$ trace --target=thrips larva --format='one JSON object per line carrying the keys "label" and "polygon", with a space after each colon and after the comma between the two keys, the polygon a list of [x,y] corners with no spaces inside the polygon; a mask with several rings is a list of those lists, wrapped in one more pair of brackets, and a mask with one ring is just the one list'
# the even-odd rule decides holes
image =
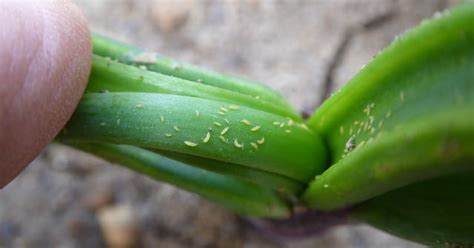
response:
{"label": "thrips larva", "polygon": [[237,139],[234,139],[234,145],[238,148],[244,149],[242,148],[244,148],[244,144],[243,143],[239,143]]}
{"label": "thrips larva", "polygon": [[191,147],[195,147],[199,144],[189,141],[184,141],[184,144]]}
{"label": "thrips larva", "polygon": [[222,142],[227,143],[228,143],[227,140],[224,136],[220,135],[221,136],[218,136]]}
{"label": "thrips larva", "polygon": [[250,143],[252,147],[256,150],[258,150],[258,145],[255,143],[252,142]]}
{"label": "thrips larva", "polygon": [[228,132],[229,128],[230,127],[225,127],[221,132],[220,134],[223,136],[224,135]]}
{"label": "thrips larva", "polygon": [[228,109],[224,107],[220,107],[220,110],[224,112],[228,112]]}
{"label": "thrips larva", "polygon": [[204,139],[203,138],[203,143],[207,143],[210,139],[211,135],[209,131],[208,131]]}
{"label": "thrips larva", "polygon": [[251,127],[251,131],[255,131],[254,132],[259,130],[261,127],[262,126],[256,126],[252,128]]}
{"label": "thrips larva", "polygon": [[244,119],[240,121],[246,125],[249,125],[250,127],[251,123],[249,120],[245,119]]}
{"label": "thrips larva", "polygon": [[288,126],[292,126],[294,123],[295,122],[291,119],[289,119],[287,123]]}

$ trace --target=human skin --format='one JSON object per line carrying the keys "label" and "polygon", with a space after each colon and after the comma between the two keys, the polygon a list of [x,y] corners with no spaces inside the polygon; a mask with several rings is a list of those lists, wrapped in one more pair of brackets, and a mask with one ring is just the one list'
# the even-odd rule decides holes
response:
{"label": "human skin", "polygon": [[58,133],[70,117],[79,101],[86,85],[91,65],[91,48],[90,35],[86,21],[76,6],[69,2],[59,2],[39,1],[35,2],[19,1],[1,1],[0,6],[0,188],[2,188],[21,172]]}

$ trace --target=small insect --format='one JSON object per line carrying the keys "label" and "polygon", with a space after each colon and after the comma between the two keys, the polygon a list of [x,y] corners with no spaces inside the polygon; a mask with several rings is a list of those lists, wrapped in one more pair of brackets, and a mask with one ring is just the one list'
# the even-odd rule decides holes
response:
{"label": "small insect", "polygon": [[174,129],[179,132],[180,130],[177,126],[173,126]]}
{"label": "small insect", "polygon": [[221,136],[223,135],[219,136],[220,140],[225,143],[228,143],[227,139],[223,136]]}
{"label": "small insect", "polygon": [[208,131],[204,139],[203,138],[203,143],[205,143],[209,142],[211,135],[209,131]]}
{"label": "small insect", "polygon": [[228,109],[224,107],[220,107],[220,110],[224,112],[228,112]]}
{"label": "small insect", "polygon": [[291,133],[291,130],[290,129],[286,129],[285,132],[287,133]]}
{"label": "small insect", "polygon": [[197,117],[201,116],[200,115],[199,111],[197,110],[195,110],[196,116]]}
{"label": "small insect", "polygon": [[144,52],[139,54],[138,54],[133,57],[133,61],[138,63],[151,64],[155,64],[156,62],[157,54],[155,53],[148,52]]}
{"label": "small insect", "polygon": [[224,118],[224,121],[228,124],[230,124],[230,121],[226,118]]}
{"label": "small insect", "polygon": [[307,125],[306,125],[303,123],[298,125],[300,126],[300,127],[304,129],[309,131],[310,130]]}
{"label": "small insect", "polygon": [[203,80],[201,79],[197,79],[197,83],[203,83]]}
{"label": "small insect", "polygon": [[351,136],[347,142],[346,141],[344,152],[348,153],[349,152],[356,148],[356,146],[354,142],[355,136]]}
{"label": "small insect", "polygon": [[295,122],[291,119],[289,119],[287,123],[288,126],[292,126],[294,123]]}
{"label": "small insect", "polygon": [[224,135],[228,132],[229,128],[230,127],[225,127],[221,132],[220,134],[223,136]]}
{"label": "small insect", "polygon": [[260,126],[256,126],[252,128],[251,131],[255,132],[256,131],[257,131],[262,127]]}
{"label": "small insect", "polygon": [[199,144],[189,141],[184,141],[184,144],[191,147],[195,147]]}
{"label": "small insect", "polygon": [[261,145],[265,142],[265,138],[263,136],[261,139],[257,140],[257,143]]}
{"label": "small insect", "polygon": [[250,126],[251,124],[251,122],[249,120],[245,119],[244,119],[240,121],[246,125]]}
{"label": "small insect", "polygon": [[255,143],[252,142],[250,143],[252,147],[256,150],[258,150],[258,145]]}
{"label": "small insect", "polygon": [[236,105],[229,105],[228,108],[233,110],[237,110],[240,109],[240,106]]}
{"label": "small insect", "polygon": [[281,128],[285,126],[285,123],[280,123],[279,127]]}
{"label": "small insect", "polygon": [[222,127],[222,124],[218,122],[213,122],[213,124],[220,127],[221,125]]}
{"label": "small insect", "polygon": [[163,124],[165,120],[163,115],[160,115],[160,119]]}
{"label": "small insect", "polygon": [[369,125],[372,125],[374,121],[374,117],[373,116],[369,116]]}
{"label": "small insect", "polygon": [[226,113],[222,111],[218,111],[218,114],[223,115],[227,114]]}
{"label": "small insect", "polygon": [[138,104],[137,103],[136,108],[142,108],[144,106],[142,104]]}
{"label": "small insect", "polygon": [[167,133],[164,135],[167,137],[172,137],[174,135]]}
{"label": "small insect", "polygon": [[238,148],[244,149],[242,148],[244,148],[244,144],[243,143],[239,143],[237,139],[234,139],[234,145]]}
{"label": "small insect", "polygon": [[278,126],[280,125],[280,122],[276,121],[275,122],[274,120],[273,125]]}

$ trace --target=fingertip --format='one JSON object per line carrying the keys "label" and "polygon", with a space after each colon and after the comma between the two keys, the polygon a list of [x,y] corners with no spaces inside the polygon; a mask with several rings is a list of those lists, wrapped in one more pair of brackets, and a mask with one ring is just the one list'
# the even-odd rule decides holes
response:
{"label": "fingertip", "polygon": [[3,82],[0,86],[0,159],[0,187],[4,186],[35,158],[42,148],[48,144],[57,134],[65,124],[72,114],[83,93],[89,75],[91,63],[91,48],[90,35],[86,20],[76,6],[69,2],[44,2],[26,3],[25,2],[0,2],[0,23],[9,23],[0,30],[0,77]]}

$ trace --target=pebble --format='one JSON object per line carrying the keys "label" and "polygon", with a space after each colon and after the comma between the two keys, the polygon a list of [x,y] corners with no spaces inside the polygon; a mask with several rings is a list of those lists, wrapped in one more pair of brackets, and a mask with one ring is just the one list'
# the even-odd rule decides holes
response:
{"label": "pebble", "polygon": [[100,209],[98,213],[98,218],[99,224],[101,228],[103,236],[107,246],[112,247],[137,247],[139,244],[139,240],[138,233],[139,235],[138,221],[136,216],[131,207],[127,205],[114,205]]}

